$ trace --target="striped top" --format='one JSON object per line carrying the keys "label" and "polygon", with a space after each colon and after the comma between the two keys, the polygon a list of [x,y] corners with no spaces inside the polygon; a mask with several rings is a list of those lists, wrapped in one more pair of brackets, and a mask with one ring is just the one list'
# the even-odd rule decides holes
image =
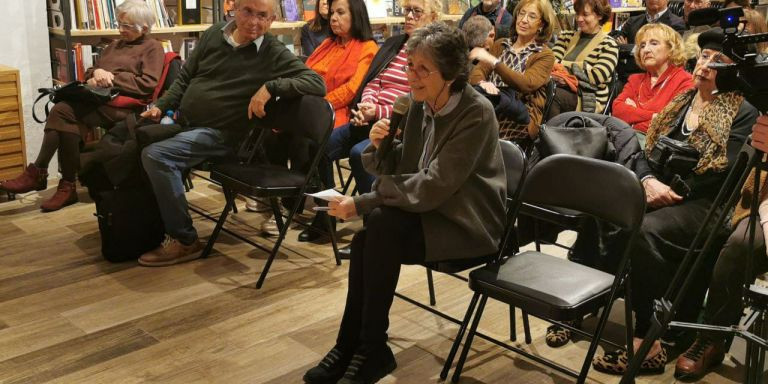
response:
{"label": "striped top", "polygon": [[[609,86],[618,61],[618,44],[614,39],[606,34],[601,32],[595,35],[594,39],[603,39],[600,41],[595,41],[596,45],[588,43],[586,49],[593,47],[588,51],[583,52],[577,56],[583,58],[580,66],[588,78],[588,82],[597,88],[596,96],[597,106],[596,113],[601,113],[608,99],[610,90]],[[580,37],[580,31],[560,31],[556,45],[552,48],[556,61],[564,64],[570,72],[571,63],[563,62],[564,57],[575,47]],[[572,63],[579,63],[578,59]],[[581,104],[579,101],[579,111]]]}
{"label": "striped top", "polygon": [[407,63],[405,44],[398,53],[382,71],[372,80],[366,85],[362,93],[361,102],[376,104],[374,122],[383,118],[390,118],[392,112],[395,99],[410,92],[410,88],[403,68]]}

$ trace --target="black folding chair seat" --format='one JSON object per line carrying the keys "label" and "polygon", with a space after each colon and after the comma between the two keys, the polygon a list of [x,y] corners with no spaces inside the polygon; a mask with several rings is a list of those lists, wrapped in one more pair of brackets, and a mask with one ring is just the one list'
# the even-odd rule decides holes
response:
{"label": "black folding chair seat", "polygon": [[598,309],[605,304],[605,300],[614,280],[614,276],[586,266],[536,251],[526,251],[508,259],[504,263],[474,270],[469,275],[469,285],[472,290],[499,300],[508,300],[511,296],[519,307],[525,309],[527,313],[539,317],[561,321],[567,321]]}
{"label": "black folding chair seat", "polygon": [[[221,185],[225,196],[225,206],[202,254],[204,258],[210,253],[230,211],[235,208],[235,197],[240,194],[250,198],[268,198],[280,232],[257,282],[256,287],[261,288],[273,261],[284,239],[293,219],[301,209],[304,194],[326,188],[318,174],[318,166],[333,128],[334,116],[333,108],[324,98],[317,96],[303,96],[295,99],[283,99],[268,105],[267,116],[260,126],[255,128],[241,146],[240,152],[246,152],[246,156],[239,156],[240,160],[216,162],[211,167],[211,179]],[[290,160],[291,166],[267,163],[264,141],[273,129],[277,129],[283,137],[289,138],[289,148],[281,148]],[[335,236],[330,219],[325,218],[337,266],[340,262]],[[293,202],[284,223],[278,199]]]}
{"label": "black folding chair seat", "polygon": [[262,197],[268,196],[279,197],[295,195],[304,184],[307,174],[276,165],[267,164],[256,167],[249,164],[235,163],[227,164],[213,164],[211,172],[211,177],[214,181],[227,184],[230,188],[235,189],[240,193]]}

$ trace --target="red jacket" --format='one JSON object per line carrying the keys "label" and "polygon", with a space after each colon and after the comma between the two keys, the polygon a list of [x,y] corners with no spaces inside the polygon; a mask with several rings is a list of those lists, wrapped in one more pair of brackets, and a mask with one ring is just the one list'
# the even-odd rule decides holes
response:
{"label": "red jacket", "polygon": [[[629,76],[628,81],[619,95],[613,102],[612,115],[632,125],[635,130],[646,133],[654,114],[659,112],[677,95],[693,87],[692,76],[681,67],[670,66],[660,77],[652,88],[650,73],[634,74]],[[627,99],[633,100],[637,106],[628,105]]]}

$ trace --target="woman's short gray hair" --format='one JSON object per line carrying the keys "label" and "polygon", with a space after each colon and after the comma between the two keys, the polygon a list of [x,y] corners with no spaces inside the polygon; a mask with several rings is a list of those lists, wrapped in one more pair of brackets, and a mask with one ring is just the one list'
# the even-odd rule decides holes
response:
{"label": "woman's short gray hair", "polygon": [[155,23],[155,18],[153,13],[147,4],[144,0],[125,0],[122,4],[117,7],[118,15],[123,14],[131,23],[135,23],[138,28],[146,27],[146,33],[151,32],[152,27]]}
{"label": "woman's short gray hair", "polygon": [[494,27],[486,17],[481,15],[476,15],[469,18],[462,27],[462,30],[465,34],[468,46],[471,48],[479,47],[483,47],[491,31]]}
{"label": "woman's short gray hair", "polygon": [[450,92],[459,92],[465,87],[468,80],[469,70],[469,50],[463,32],[442,22],[435,22],[414,31],[406,43],[406,53],[409,55],[417,51],[426,54],[435,64],[443,79],[452,81]]}

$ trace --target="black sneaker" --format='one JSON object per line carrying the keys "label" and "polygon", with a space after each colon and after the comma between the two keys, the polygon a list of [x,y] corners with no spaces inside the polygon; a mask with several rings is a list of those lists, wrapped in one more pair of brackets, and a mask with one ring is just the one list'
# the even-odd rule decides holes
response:
{"label": "black sneaker", "polygon": [[315,384],[335,384],[338,380],[342,378],[352,357],[350,353],[344,353],[339,347],[335,347],[328,352],[318,365],[307,371],[303,377],[304,383]]}
{"label": "black sneaker", "polygon": [[394,371],[397,365],[393,354],[390,348],[386,344],[374,350],[362,347],[358,348],[351,360],[342,379],[338,381],[338,384],[372,384]]}

